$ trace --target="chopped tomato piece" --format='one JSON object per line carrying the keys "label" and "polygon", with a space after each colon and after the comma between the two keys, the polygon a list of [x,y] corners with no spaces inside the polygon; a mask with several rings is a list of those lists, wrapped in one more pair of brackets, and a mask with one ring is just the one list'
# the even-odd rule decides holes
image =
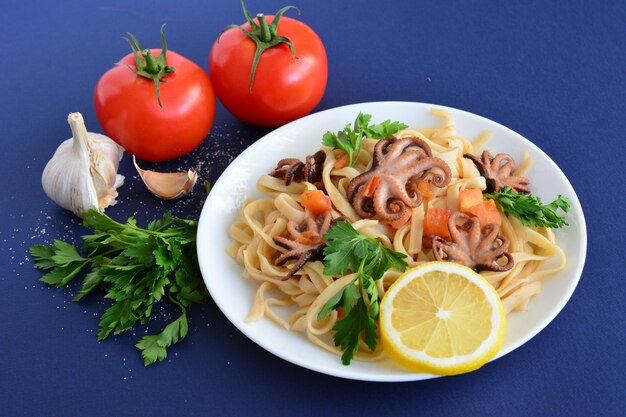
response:
{"label": "chopped tomato piece", "polygon": [[369,198],[373,197],[376,189],[379,186],[380,182],[380,177],[378,176],[373,176],[368,182],[365,186],[363,193],[364,198],[365,197],[369,197]]}
{"label": "chopped tomato piece", "polygon": [[307,190],[302,193],[300,197],[300,203],[303,207],[307,209],[313,214],[317,216],[332,210],[332,203],[330,197],[326,195],[323,191],[319,190]]}
{"label": "chopped tomato piece", "polygon": [[430,207],[425,215],[424,222],[424,227],[423,234],[432,236],[435,235],[444,238],[450,238],[450,233],[448,227],[448,220],[453,211],[436,207]]}
{"label": "chopped tomato piece", "polygon": [[471,210],[473,207],[483,203],[483,195],[481,190],[477,189],[465,189],[460,191],[459,196],[459,209],[462,213],[471,214]]}
{"label": "chopped tomato piece", "polygon": [[467,213],[475,216],[479,219],[481,228],[488,224],[496,224],[500,226],[502,222],[501,215],[496,205],[494,200],[487,200],[479,204],[472,207]]}
{"label": "chopped tomato piece", "polygon": [[342,151],[340,151],[339,150],[340,154],[336,159],[334,165],[333,164],[334,169],[340,169],[345,167],[348,166],[349,162],[349,156],[346,152]]}
{"label": "chopped tomato piece", "polygon": [[427,201],[428,200],[432,199],[434,197],[434,193],[430,185],[430,182],[426,180],[419,180],[417,183],[417,189],[420,193],[421,194],[423,199]]}

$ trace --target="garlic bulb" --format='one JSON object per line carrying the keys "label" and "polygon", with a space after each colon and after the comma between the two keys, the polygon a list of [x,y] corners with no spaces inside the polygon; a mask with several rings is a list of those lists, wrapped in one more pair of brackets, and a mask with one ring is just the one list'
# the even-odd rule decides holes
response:
{"label": "garlic bulb", "polygon": [[117,190],[123,183],[124,179],[122,175],[117,174],[119,163],[123,155],[124,149],[108,137],[100,134],[87,132],[82,115],[78,113],[71,113],[68,118],[73,137],[64,141],[57,149],[55,153],[44,169],[42,176],[42,186],[48,197],[64,208],[81,217],[83,212],[90,209],[95,209],[102,211],[108,206],[116,204]]}
{"label": "garlic bulb", "polygon": [[142,169],[137,165],[135,156],[133,154],[133,161],[136,169],[147,188],[156,196],[163,199],[170,200],[178,199],[188,193],[193,187],[197,180],[197,172],[190,170],[183,172],[165,173]]}

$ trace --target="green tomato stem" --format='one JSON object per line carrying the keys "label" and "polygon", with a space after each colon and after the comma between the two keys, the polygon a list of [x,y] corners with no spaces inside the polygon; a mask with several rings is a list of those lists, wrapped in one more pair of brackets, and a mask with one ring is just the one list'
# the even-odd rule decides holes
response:
{"label": "green tomato stem", "polygon": [[260,30],[260,37],[259,37],[262,42],[268,42],[272,39],[272,35],[273,35],[270,30],[270,28],[265,18],[265,14],[260,13],[256,15],[259,22]]}
{"label": "green tomato stem", "polygon": [[288,44],[293,59],[296,58],[295,53],[295,47],[288,38],[281,36],[277,33],[278,24],[283,14],[288,10],[292,8],[296,9],[299,14],[299,10],[293,6],[288,6],[281,9],[276,13],[271,24],[267,23],[265,15],[261,13],[256,15],[259,24],[251,17],[246,8],[243,0],[240,0],[245,17],[252,29],[251,31],[247,30],[241,26],[235,25],[229,25],[221,32],[235,28],[240,30],[256,44],[256,49],[253,60],[249,84],[249,91],[251,92],[257,65],[264,51],[280,44]]}
{"label": "green tomato stem", "polygon": [[147,73],[153,74],[157,74],[161,71],[157,63],[155,58],[149,50],[145,49],[141,51],[141,54],[144,59],[146,63],[145,69]]}
{"label": "green tomato stem", "polygon": [[158,103],[161,108],[162,106],[160,95],[160,83],[165,76],[175,72],[175,68],[167,65],[166,61],[167,45],[163,29],[165,25],[162,25],[160,32],[161,36],[162,46],[161,52],[159,56],[155,58],[149,49],[143,48],[136,38],[129,32],[127,32],[130,38],[123,37],[128,43],[132,50],[136,68],[124,63],[117,63],[124,65],[137,75],[152,80],[154,84]]}

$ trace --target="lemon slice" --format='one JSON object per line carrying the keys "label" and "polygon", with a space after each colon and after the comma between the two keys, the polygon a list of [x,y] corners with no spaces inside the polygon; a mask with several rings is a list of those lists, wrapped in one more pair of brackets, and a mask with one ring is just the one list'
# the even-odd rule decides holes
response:
{"label": "lemon slice", "polygon": [[389,356],[405,367],[414,371],[450,375],[467,372],[477,369],[494,357],[502,345],[506,324],[506,318],[500,298],[493,287],[481,276],[469,268],[452,262],[427,262],[407,271],[391,286],[382,299],[380,307],[380,326],[383,345]]}

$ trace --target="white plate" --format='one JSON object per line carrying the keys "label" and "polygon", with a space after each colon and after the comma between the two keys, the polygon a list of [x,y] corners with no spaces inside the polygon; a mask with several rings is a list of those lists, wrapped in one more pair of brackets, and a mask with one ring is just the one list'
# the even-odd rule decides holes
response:
{"label": "white plate", "polygon": [[374,381],[407,381],[433,378],[433,375],[414,373],[402,369],[389,360],[371,363],[354,361],[348,366],[341,365],[340,358],[310,343],[304,334],[287,331],[268,319],[250,323],[245,322],[256,290],[254,283],[241,277],[241,267],[224,251],[230,242],[228,234],[229,225],[238,218],[239,209],[246,198],[260,196],[254,185],[260,176],[271,171],[278,160],[288,157],[303,158],[319,149],[322,136],[326,131],[338,131],[362,112],[373,115],[373,122],[381,122],[388,119],[400,121],[412,127],[441,126],[442,120],[429,113],[432,107],[445,109],[453,115],[455,124],[460,135],[471,139],[484,130],[494,133],[487,146],[495,151],[509,153],[518,161],[526,150],[536,161],[529,175],[533,192],[548,203],[561,193],[571,200],[571,209],[567,216],[569,226],[556,232],[559,244],[567,255],[567,266],[561,273],[543,282],[543,291],[530,302],[528,311],[511,313],[508,318],[508,326],[503,347],[497,357],[501,357],[525,343],[545,327],[559,313],[571,296],[581,276],[586,254],[586,226],[581,206],[573,188],[558,166],[539,148],[517,133],[493,121],[464,111],[431,104],[403,102],[375,102],[350,105],[324,111],[297,120],[271,132],[248,148],[232,162],[215,184],[203,208],[199,223],[197,242],[198,256],[202,275],[214,301],[230,321],[249,338],[270,352],[290,362],[321,373],[352,379]]}

